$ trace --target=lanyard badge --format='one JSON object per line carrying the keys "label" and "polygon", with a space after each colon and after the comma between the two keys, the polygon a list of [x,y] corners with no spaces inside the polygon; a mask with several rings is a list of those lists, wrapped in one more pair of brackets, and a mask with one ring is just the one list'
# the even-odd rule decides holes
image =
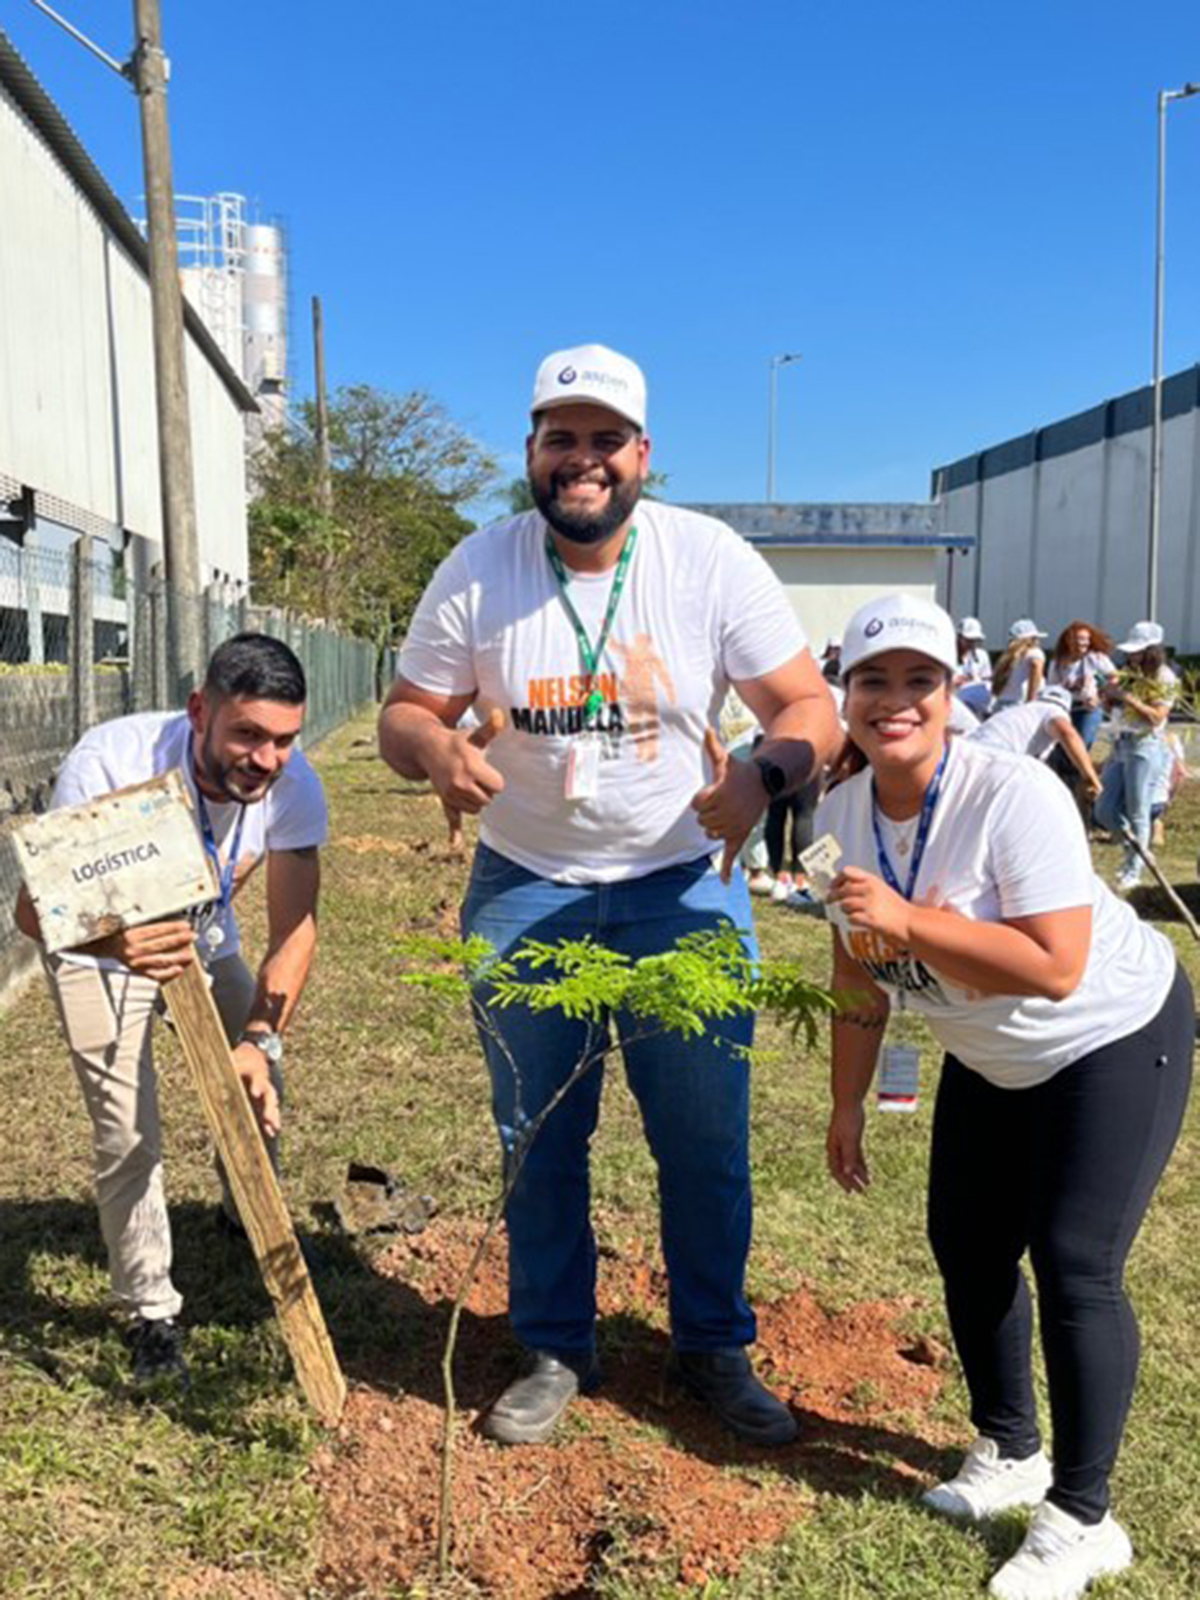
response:
{"label": "lanyard badge", "polygon": [[226,862],[222,865],[211,819],[203,794],[196,790],[197,812],[205,851],[213,862],[217,870],[219,886],[219,899],[202,915],[200,933],[209,957],[213,957],[225,941],[226,932],[221,919],[231,905],[235,871],[239,854],[247,807],[241,804]]}
{"label": "lanyard badge", "polygon": [[[901,887],[887,855],[879,822],[877,798],[873,779],[871,790],[871,816],[879,873],[889,887],[911,902],[931,830],[934,814],[940,795],[949,754],[948,744],[944,749],[933,777],[924,795],[909,868],[905,885]],[[900,1011],[905,1009],[905,992],[901,987],[898,991],[898,1004]]]}
{"label": "lanyard badge", "polygon": [[569,575],[550,533],[546,534],[545,548],[558,588],[560,598],[574,629],[586,686],[586,696],[583,709],[584,728],[572,741],[565,769],[564,796],[569,801],[592,800],[599,794],[600,742],[596,729],[591,725],[603,705],[603,697],[596,681],[600,664],[623,591],[637,540],[637,529],[635,525],[630,531],[617,563],[605,614],[594,647],[569,595]]}

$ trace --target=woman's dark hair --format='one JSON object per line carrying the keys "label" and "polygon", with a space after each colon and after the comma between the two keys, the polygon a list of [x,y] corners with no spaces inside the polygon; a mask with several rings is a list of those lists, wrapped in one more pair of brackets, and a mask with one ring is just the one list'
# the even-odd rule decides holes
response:
{"label": "woman's dark hair", "polygon": [[1162,646],[1152,645],[1129,656],[1130,665],[1140,675],[1147,678],[1154,678],[1166,663],[1166,652]]}
{"label": "woman's dark hair", "polygon": [[235,698],[269,700],[294,705],[303,704],[307,698],[306,677],[300,661],[288,645],[269,635],[254,633],[240,633],[221,644],[210,658],[202,690],[209,697],[220,699]]}
{"label": "woman's dark hair", "polygon": [[1051,655],[1055,662],[1061,664],[1074,659],[1071,653],[1074,635],[1078,629],[1085,629],[1090,635],[1090,650],[1106,655],[1111,656],[1115,647],[1112,638],[1105,632],[1092,624],[1080,619],[1076,619],[1068,624],[1059,635]]}

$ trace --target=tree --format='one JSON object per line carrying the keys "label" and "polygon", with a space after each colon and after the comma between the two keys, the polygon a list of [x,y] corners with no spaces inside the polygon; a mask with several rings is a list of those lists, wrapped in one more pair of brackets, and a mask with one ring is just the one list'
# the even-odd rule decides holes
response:
{"label": "tree", "polygon": [[297,432],[269,434],[251,467],[256,494],[250,509],[251,570],[255,599],[326,618],[375,641],[380,651],[397,638],[440,560],[472,526],[458,508],[494,489],[499,474],[494,457],[450,418],[441,404],[421,390],[397,396],[364,384],[338,388],[329,405],[329,437],[332,472],[332,510],[322,509],[315,437],[315,403],[301,405]]}

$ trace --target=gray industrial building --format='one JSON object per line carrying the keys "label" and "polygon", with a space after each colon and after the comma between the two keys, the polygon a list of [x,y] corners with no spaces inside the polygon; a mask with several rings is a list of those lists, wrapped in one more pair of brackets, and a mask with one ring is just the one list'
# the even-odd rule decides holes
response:
{"label": "gray industrial building", "polygon": [[[947,554],[938,597],[954,614],[978,614],[993,645],[1001,644],[1013,619],[1030,616],[1054,637],[1071,619],[1082,618],[1122,637],[1133,622],[1148,615],[1149,498],[1152,389],[1146,386],[934,470],[931,489],[945,534],[972,534],[972,547]],[[1164,385],[1160,568],[1157,613],[1170,643],[1181,653],[1200,653],[1200,365],[1169,376]]]}

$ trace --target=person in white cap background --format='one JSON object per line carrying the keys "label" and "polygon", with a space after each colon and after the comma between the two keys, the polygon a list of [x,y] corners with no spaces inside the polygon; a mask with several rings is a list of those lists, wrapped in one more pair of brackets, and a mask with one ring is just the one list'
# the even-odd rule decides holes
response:
{"label": "person in white cap background", "polygon": [[[1178,679],[1166,662],[1162,626],[1152,621],[1139,621],[1117,648],[1127,657],[1128,665],[1105,684],[1101,698],[1112,713],[1113,749],[1104,767],[1102,791],[1094,809],[1097,825],[1116,834],[1126,828],[1145,848],[1150,845],[1154,794],[1165,763],[1171,759],[1166,737],[1170,709],[1178,690]],[[1136,849],[1127,841],[1117,879],[1117,888],[1126,893],[1139,885],[1143,863]]]}
{"label": "person in white cap background", "polygon": [[1039,642],[1046,636],[1030,618],[1022,618],[1013,622],[1009,631],[1009,642],[994,668],[992,680],[992,710],[1023,703],[1035,698],[1044,681],[1046,658]]}
{"label": "person in white cap background", "polygon": [[980,620],[974,616],[962,617],[957,626],[957,664],[953,684],[956,694],[979,717],[985,716],[990,705],[992,677],[992,663],[985,644],[986,636]]}
{"label": "person in white cap background", "polygon": [[1061,750],[1081,780],[1089,799],[1094,800],[1101,790],[1101,781],[1082,739],[1071,722],[1071,692],[1059,684],[1043,687],[1034,701],[1001,709],[967,735],[983,746],[1031,756],[1039,760],[1048,760],[1056,748]]}
{"label": "person in white cap background", "polygon": [[[861,607],[844,633],[845,716],[866,768],[826,795],[816,821],[843,849],[842,870],[830,888],[834,989],[854,995],[854,1006],[834,1019],[828,1161],[833,1178],[852,1195],[868,1188],[864,1107],[891,1009],[912,1007],[945,1051],[933,1120],[928,1221],[977,1434],[956,1476],[926,1492],[931,1509],[972,1522],[1015,1507],[1035,1507],[1023,1544],[992,1578],[990,1592],[1001,1600],[1075,1600],[1094,1577],[1129,1565],[1131,1542],[1109,1511],[1109,1484],[1136,1378],[1138,1333],[1123,1286],[1124,1261],[1179,1133],[1191,1079],[1194,1021],[1192,993],[1168,940],[1110,891],[1094,872],[1081,822],[1063,785],[1040,762],[945,734],[957,655],[950,617],[928,601],[897,594]],[[1031,1373],[1032,1306],[1020,1259],[1029,1251],[1036,1279],[1053,1430],[1053,1467],[1043,1452]]]}
{"label": "person in white cap background", "polygon": [[[537,370],[526,452],[534,509],[467,536],[443,563],[419,604],[379,726],[383,757],[403,776],[427,776],[443,801],[482,820],[461,926],[505,954],[529,935],[544,941],[590,936],[634,959],[671,948],[681,935],[722,925],[752,928],[749,894],[733,859],[770,799],[802,789],[840,741],[832,701],[785,594],[759,554],[722,522],[641,497],[650,462],[644,376],[630,359],[597,344],[552,353]],[[784,1444],[797,1433],[792,1412],[757,1381],[746,1354],[757,1329],[743,1290],[752,1219],[748,1143],[748,1023],[726,1021],[699,1039],[629,1039],[628,1019],[616,1018],[627,1073],[657,1163],[675,1371],[734,1432],[756,1443]],[[484,1433],[506,1445],[546,1440],[573,1398],[596,1383],[596,1246],[589,1213],[588,1144],[599,1113],[601,1074],[595,1069],[574,1086],[532,1142],[508,1208],[510,1322],[529,1359],[483,1420]],[[511,1156],[520,1119],[536,1116],[591,1045],[586,1023],[517,1008],[492,1009],[483,1037],[502,1149]],[[731,683],[765,732],[752,761],[729,761],[713,735],[718,712]],[[463,708],[502,711],[503,731],[482,751],[453,729]]]}

